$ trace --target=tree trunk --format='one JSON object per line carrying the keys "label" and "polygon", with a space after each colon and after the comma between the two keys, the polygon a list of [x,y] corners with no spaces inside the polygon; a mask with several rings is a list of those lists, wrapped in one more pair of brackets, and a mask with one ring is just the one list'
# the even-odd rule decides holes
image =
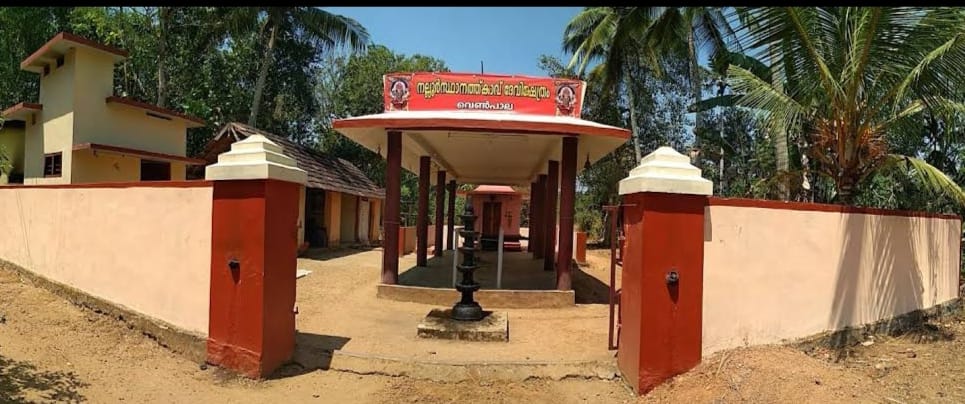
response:
{"label": "tree trunk", "polygon": [[266,47],[265,52],[254,91],[248,123],[249,126],[256,126],[256,123],[262,96],[269,68],[273,61],[273,50],[279,25],[273,22],[268,43]]}
{"label": "tree trunk", "polygon": [[[783,127],[777,127],[772,131],[775,157],[776,169],[778,176],[778,195],[781,200],[789,200],[789,181],[790,179],[788,175],[789,169],[788,146],[787,142],[788,138],[787,128]],[[780,93],[784,93],[783,84],[780,77],[776,74],[772,76],[772,83],[776,91]],[[771,64],[773,66],[775,62],[772,57]]]}
{"label": "tree trunk", "polygon": [[840,177],[835,183],[837,194],[837,199],[840,204],[849,206],[853,204],[854,192],[856,181],[848,177]]}
{"label": "tree trunk", "polygon": [[167,95],[166,92],[167,82],[166,67],[165,62],[167,58],[167,29],[168,19],[170,15],[170,7],[158,7],[158,38],[159,48],[157,58],[157,78],[158,82],[157,93],[157,100],[156,104],[161,107],[165,107]]}
{"label": "tree trunk", "polygon": [[[700,76],[693,29],[688,29],[688,55],[690,66],[690,73],[692,84],[692,88],[694,100],[694,105],[698,105],[702,98],[702,82]],[[694,132],[695,136],[693,145],[698,146],[700,142],[698,136],[696,135],[698,130],[701,126],[701,116],[699,112],[695,112],[695,121]]]}
{"label": "tree trunk", "polygon": [[631,134],[635,153],[635,164],[639,164],[642,158],[642,154],[638,130],[638,124],[636,118],[636,107],[634,87],[631,79],[629,75],[629,69],[625,69],[628,71],[624,75],[625,86],[627,90],[630,115]]}

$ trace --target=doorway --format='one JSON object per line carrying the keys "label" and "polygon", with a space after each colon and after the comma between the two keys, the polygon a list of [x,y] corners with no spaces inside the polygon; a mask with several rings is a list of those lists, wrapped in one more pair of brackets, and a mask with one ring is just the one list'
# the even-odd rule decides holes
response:
{"label": "doorway", "polygon": [[327,230],[324,224],[325,199],[325,191],[320,189],[306,188],[305,218],[306,225],[305,234],[305,238],[311,247],[327,247]]}
{"label": "doorway", "polygon": [[481,248],[484,250],[496,250],[498,242],[498,236],[501,224],[501,212],[502,202],[486,201],[483,204]]}
{"label": "doorway", "polygon": [[142,159],[140,161],[140,181],[169,181],[171,177],[171,172],[170,163],[166,162]]}

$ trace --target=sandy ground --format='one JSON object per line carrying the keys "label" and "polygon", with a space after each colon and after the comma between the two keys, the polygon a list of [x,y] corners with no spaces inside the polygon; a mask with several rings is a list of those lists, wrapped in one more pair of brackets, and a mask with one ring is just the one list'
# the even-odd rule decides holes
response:
{"label": "sandy ground", "polygon": [[[108,317],[78,308],[41,289],[22,282],[15,274],[0,271],[0,402],[203,402],[207,403],[266,402],[438,403],[457,402],[509,403],[528,402],[541,403],[718,402],[790,402],[797,403],[862,402],[889,403],[934,402],[965,402],[965,332],[962,318],[931,326],[902,337],[876,337],[871,344],[840,351],[816,350],[808,353],[789,347],[759,347],[726,351],[706,359],[698,368],[667,383],[641,399],[632,397],[621,382],[592,380],[534,381],[515,383],[470,382],[444,383],[317,370],[264,381],[251,381],[230,376],[217,369],[204,369],[158,346],[154,341]],[[590,251],[590,260],[606,262],[605,252]],[[319,302],[332,302],[340,297],[322,295]]]}
{"label": "sandy ground", "polygon": [[[609,278],[608,266],[596,266],[586,269],[592,276],[581,273],[576,274],[578,300],[587,303],[568,308],[546,309],[499,309],[509,316],[510,342],[477,343],[418,338],[415,327],[436,306],[376,299],[376,286],[380,279],[381,250],[364,251],[344,250],[339,253],[309,254],[313,259],[299,259],[299,268],[314,271],[297,281],[297,329],[321,349],[338,349],[351,353],[439,362],[541,362],[580,361],[613,362],[615,353],[607,349],[607,327],[609,323],[607,298],[608,288],[598,278]],[[400,268],[415,266],[415,254],[408,254],[400,259]]]}
{"label": "sandy ground", "polygon": [[14,274],[0,271],[0,365],[0,402],[109,402],[170,403],[202,402],[207,403],[275,403],[279,402],[336,403],[388,403],[411,402],[428,403],[471,402],[513,403],[523,401],[545,403],[632,402],[633,398],[621,383],[607,381],[567,380],[559,382],[538,381],[515,383],[472,382],[446,383],[318,370],[303,374],[260,382],[233,377],[213,368],[201,370],[199,366],[160,347],[152,340],[110,318],[76,307],[54,295],[23,282]]}

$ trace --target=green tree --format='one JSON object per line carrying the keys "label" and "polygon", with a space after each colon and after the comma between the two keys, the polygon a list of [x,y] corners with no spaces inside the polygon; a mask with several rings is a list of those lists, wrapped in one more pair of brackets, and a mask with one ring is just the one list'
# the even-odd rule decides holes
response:
{"label": "green tree", "polygon": [[[640,30],[651,22],[648,17],[640,8],[598,7],[588,7],[572,18],[565,29],[563,40],[563,50],[573,55],[566,70],[579,66],[575,74],[583,77],[589,64],[596,61],[601,63],[592,71],[592,76],[598,76],[603,85],[609,88],[623,88],[627,95],[630,117],[631,135],[636,161],[640,161],[642,154],[639,138],[640,133],[636,117],[636,104],[637,96],[632,75],[633,66],[638,65],[643,56],[641,50],[647,50],[639,40]],[[646,54],[650,57],[652,66],[658,64],[652,54]]]}
{"label": "green tree", "polygon": [[[449,70],[442,60],[423,55],[405,55],[396,53],[382,45],[372,45],[364,52],[347,55],[331,54],[325,62],[326,67],[319,72],[315,92],[318,104],[322,106],[316,118],[323,128],[319,147],[325,152],[344,159],[359,167],[367,176],[381,186],[385,186],[385,161],[383,157],[361,146],[330,128],[333,119],[381,113],[384,109],[383,88],[383,75],[395,72],[444,72]],[[418,176],[403,170],[401,185],[402,219],[411,224],[416,216],[418,192]],[[430,207],[435,203],[430,191]]]}
{"label": "green tree", "polygon": [[[641,41],[644,47],[649,48],[652,53],[666,57],[674,57],[680,54],[681,48],[685,49],[686,60],[689,64],[689,74],[694,105],[701,102],[703,90],[703,69],[699,66],[698,49],[708,49],[711,59],[719,53],[727,50],[736,40],[736,34],[730,25],[722,8],[716,7],[643,7],[639,12],[648,15],[651,22],[644,29]],[[701,114],[696,113],[694,129],[695,133],[703,127]]]}
{"label": "green tree", "polygon": [[261,34],[263,54],[260,59],[258,74],[254,87],[248,122],[252,126],[257,126],[257,122],[267,78],[276,58],[276,46],[280,39],[292,38],[310,43],[317,49],[330,50],[347,44],[352,50],[364,50],[369,41],[368,32],[357,21],[340,15],[333,14],[316,7],[248,7],[234,9],[225,16],[231,22],[235,29],[248,30],[256,26]]}
{"label": "green tree", "polygon": [[801,127],[810,145],[808,152],[817,172],[832,182],[837,202],[853,204],[857,189],[876,174],[887,173],[912,174],[921,185],[946,193],[965,204],[965,192],[949,177],[920,157],[891,154],[888,146],[891,139],[920,129],[922,113],[927,110],[948,112],[965,110],[965,106],[955,97],[965,70],[965,36],[962,12],[956,8],[863,7],[830,7],[826,8],[761,8],[748,11],[747,49],[763,49],[773,53],[774,71],[787,76],[786,82],[798,83],[794,91],[782,91],[748,70],[732,64],[728,69],[729,82],[740,94],[737,104],[766,112],[768,126],[790,128]]}
{"label": "green tree", "polygon": [[3,50],[0,54],[0,111],[18,102],[35,102],[39,97],[39,81],[36,74],[20,70],[20,62],[27,57],[57,33],[67,29],[72,8],[68,7],[0,7],[0,38],[2,38]]}

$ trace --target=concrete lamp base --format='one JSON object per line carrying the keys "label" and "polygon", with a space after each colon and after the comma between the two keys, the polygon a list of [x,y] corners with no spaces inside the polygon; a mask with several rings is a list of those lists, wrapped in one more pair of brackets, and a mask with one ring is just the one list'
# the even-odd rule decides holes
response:
{"label": "concrete lamp base", "polygon": [[473,341],[506,342],[509,338],[509,328],[508,313],[485,311],[483,319],[478,321],[460,321],[451,319],[451,309],[433,309],[417,327],[418,336],[422,338],[428,338]]}

